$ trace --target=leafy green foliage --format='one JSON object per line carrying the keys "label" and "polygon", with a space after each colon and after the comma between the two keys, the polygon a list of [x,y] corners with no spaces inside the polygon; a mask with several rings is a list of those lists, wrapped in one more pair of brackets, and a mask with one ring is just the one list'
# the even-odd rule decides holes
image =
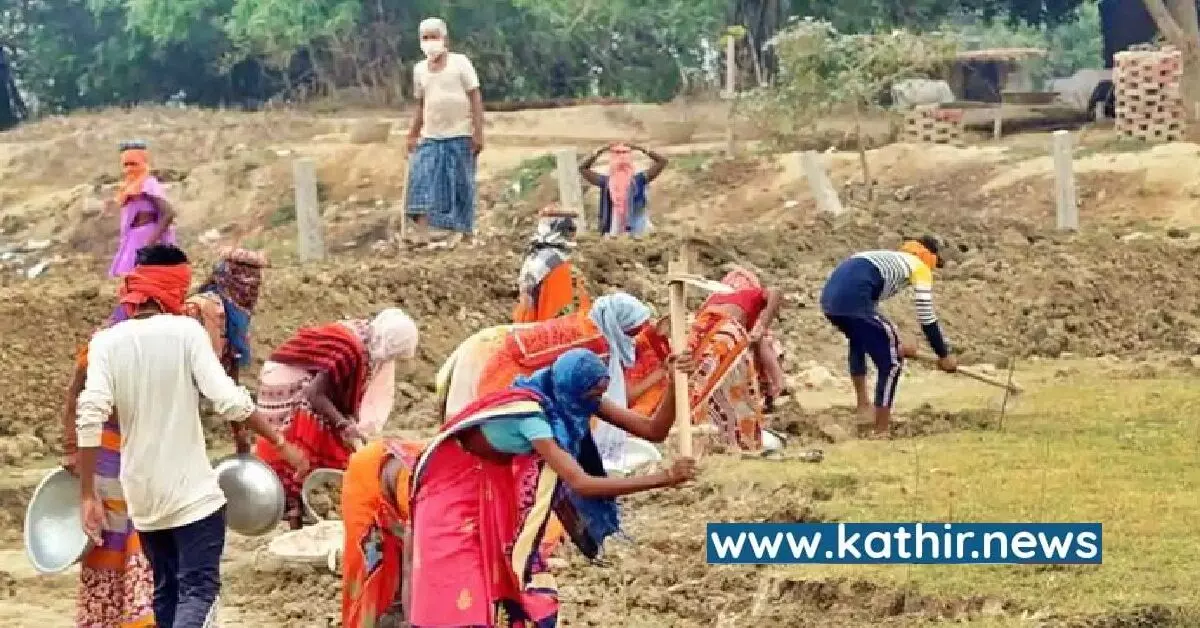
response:
{"label": "leafy green foliage", "polygon": [[966,43],[980,48],[1033,47],[1048,50],[1047,59],[1029,61],[1028,66],[1036,82],[1055,77],[1068,77],[1081,69],[1101,67],[1103,63],[1100,18],[1097,0],[1086,0],[1071,13],[1072,20],[1059,22],[1052,25],[1035,25],[1003,16],[989,20],[981,20],[958,26],[944,24],[943,28],[957,30]]}
{"label": "leafy green foliage", "polygon": [[944,33],[918,34],[903,30],[865,34],[842,34],[829,22],[809,19],[795,22],[770,42],[780,60],[779,74],[774,85],[756,90],[746,99],[750,117],[765,125],[768,131],[777,136],[794,136],[823,116],[839,113],[858,114],[875,106],[879,96],[895,82],[903,79],[936,77],[944,73],[960,45],[959,38]]}
{"label": "leafy green foliage", "polygon": [[[751,54],[784,25],[788,15],[808,15],[827,20],[843,32],[880,32],[892,28],[927,29],[956,14],[1035,23],[1070,22],[1081,0],[668,0],[652,3],[625,0],[73,0],[19,0],[0,7],[0,42],[9,49],[20,85],[43,111],[163,99],[183,90],[189,101],[210,105],[268,98],[284,88],[328,90],[352,87],[398,94],[409,91],[409,70],[420,55],[415,29],[420,19],[437,14],[450,24],[452,46],[472,56],[489,100],[599,95],[662,101],[711,78],[714,48],[725,33],[738,37],[739,68],[751,69]],[[1098,41],[1092,21],[1042,32],[1054,45],[1061,38]],[[777,66],[771,49],[758,59],[769,71]],[[1064,56],[1060,65],[1079,63]]]}

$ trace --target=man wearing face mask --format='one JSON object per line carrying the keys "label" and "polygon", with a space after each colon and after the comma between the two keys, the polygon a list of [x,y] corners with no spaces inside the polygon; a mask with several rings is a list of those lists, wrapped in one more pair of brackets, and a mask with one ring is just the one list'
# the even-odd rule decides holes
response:
{"label": "man wearing face mask", "polygon": [[444,20],[430,17],[419,24],[421,47],[427,58],[414,65],[414,92],[418,105],[408,136],[409,172],[406,214],[417,223],[415,238],[420,244],[428,241],[427,226],[454,232],[447,244],[452,247],[474,229],[476,159],[483,147],[483,105],[478,76],[468,56],[448,51],[448,30]]}

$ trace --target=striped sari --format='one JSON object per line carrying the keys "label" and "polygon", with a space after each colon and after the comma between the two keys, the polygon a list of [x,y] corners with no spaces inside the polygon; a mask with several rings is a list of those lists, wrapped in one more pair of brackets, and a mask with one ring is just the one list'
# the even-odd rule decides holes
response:
{"label": "striped sari", "polygon": [[[713,309],[701,309],[689,331],[688,344],[696,362],[696,370],[689,378],[689,404],[693,424],[711,428],[713,441],[747,451],[756,451],[762,448],[762,431],[764,423],[761,388],[748,332],[732,317]],[[643,344],[648,347],[650,342],[639,337],[639,360],[630,374],[630,389],[644,388],[638,396],[631,400],[631,407],[642,414],[652,414],[669,391],[661,352],[641,351]],[[657,377],[653,384],[643,387],[642,382]]]}
{"label": "striped sari", "polygon": [[[95,485],[106,515],[101,527],[102,545],[89,551],[82,559],[75,622],[76,628],[153,628],[155,624],[153,605],[154,582],[152,569],[141,548],[139,538],[128,515],[126,503],[119,478],[121,435],[115,411],[102,428],[101,444],[97,453],[95,472]],[[87,368],[86,344],[77,358],[77,367]],[[69,443],[75,440],[68,436]]]}

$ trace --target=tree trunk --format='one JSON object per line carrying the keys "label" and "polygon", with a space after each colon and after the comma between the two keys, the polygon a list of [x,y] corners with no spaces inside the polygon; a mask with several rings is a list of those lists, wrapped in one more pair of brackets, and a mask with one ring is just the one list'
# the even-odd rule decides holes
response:
{"label": "tree trunk", "polygon": [[1200,27],[1194,0],[1143,0],[1148,11],[1160,32],[1170,43],[1181,51],[1183,68],[1180,84],[1180,95],[1189,127],[1200,127]]}

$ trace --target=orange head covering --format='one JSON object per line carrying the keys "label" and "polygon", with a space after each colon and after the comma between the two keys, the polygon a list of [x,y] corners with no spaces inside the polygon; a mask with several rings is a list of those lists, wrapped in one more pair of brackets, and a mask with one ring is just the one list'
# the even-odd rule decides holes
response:
{"label": "orange head covering", "polygon": [[623,144],[614,144],[610,149],[610,161],[608,179],[608,188],[612,204],[612,230],[624,234],[628,212],[629,198],[635,172],[631,149]]}
{"label": "orange head covering", "polygon": [[139,144],[122,145],[121,154],[121,161],[123,176],[121,186],[118,190],[116,200],[122,206],[130,199],[142,193],[142,186],[150,174],[148,150],[143,145]]}
{"label": "orange head covering", "polygon": [[900,248],[900,251],[909,253],[920,259],[925,265],[931,269],[942,267],[942,262],[937,253],[938,250],[935,242],[929,240],[928,236],[919,240],[908,240],[904,242]]}
{"label": "orange head covering", "polygon": [[131,315],[143,304],[153,301],[167,314],[181,314],[191,281],[191,266],[185,263],[171,266],[152,266],[138,265],[124,279],[119,294],[119,301]]}

